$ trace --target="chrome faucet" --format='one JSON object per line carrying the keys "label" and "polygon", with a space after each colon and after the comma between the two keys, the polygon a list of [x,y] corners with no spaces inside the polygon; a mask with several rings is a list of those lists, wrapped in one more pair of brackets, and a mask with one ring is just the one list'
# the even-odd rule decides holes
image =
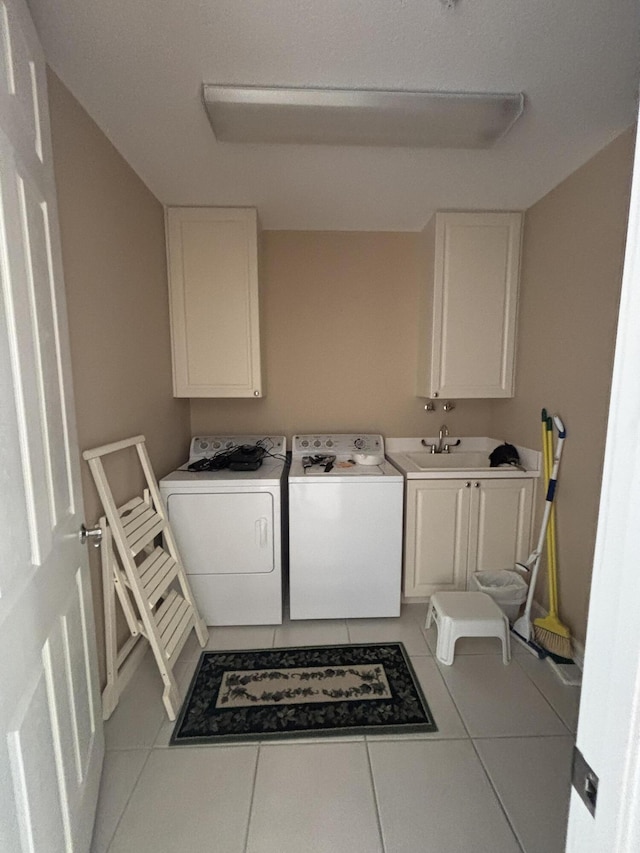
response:
{"label": "chrome faucet", "polygon": [[443,439],[449,437],[449,431],[446,425],[443,425],[439,431],[439,440],[437,448],[434,452],[437,453],[449,452],[449,446],[445,443],[443,446]]}
{"label": "chrome faucet", "polygon": [[456,447],[461,444],[461,440],[459,439],[455,442],[451,444],[442,441],[449,436],[449,431],[446,425],[443,425],[440,429],[438,443],[434,444],[429,443],[424,439],[421,440],[421,444],[429,449],[430,454],[450,453],[451,447]]}
{"label": "chrome faucet", "polygon": [[444,452],[449,452],[449,444],[443,444],[443,439],[449,436],[449,432],[447,427],[444,424],[439,431],[438,445],[429,443],[424,439],[421,440],[422,445],[428,448],[431,454],[440,454]]}
{"label": "chrome faucet", "polygon": [[443,440],[449,437],[449,431],[444,424],[440,427],[440,431],[438,434],[438,444],[430,444],[427,440],[423,438],[420,443],[425,447],[429,447],[429,453],[450,453],[452,447],[457,447],[461,442],[461,438],[451,444],[449,444]]}

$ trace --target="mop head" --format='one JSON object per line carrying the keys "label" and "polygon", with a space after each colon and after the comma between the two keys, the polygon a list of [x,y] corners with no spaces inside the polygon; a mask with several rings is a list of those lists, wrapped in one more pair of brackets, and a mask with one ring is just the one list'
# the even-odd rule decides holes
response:
{"label": "mop head", "polygon": [[545,649],[557,656],[570,660],[572,659],[572,650],[570,633],[568,628],[560,622],[558,618],[552,615],[534,620],[534,632],[536,641]]}

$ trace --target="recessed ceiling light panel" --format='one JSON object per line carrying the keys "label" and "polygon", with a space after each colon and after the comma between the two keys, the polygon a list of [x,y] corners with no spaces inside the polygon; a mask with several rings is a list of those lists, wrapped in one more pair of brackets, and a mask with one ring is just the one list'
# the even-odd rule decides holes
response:
{"label": "recessed ceiling light panel", "polygon": [[509,131],[524,110],[524,95],[520,93],[463,93],[337,89],[250,87],[204,84],[203,89],[204,104],[217,140],[221,142],[421,147],[436,148],[488,148]]}

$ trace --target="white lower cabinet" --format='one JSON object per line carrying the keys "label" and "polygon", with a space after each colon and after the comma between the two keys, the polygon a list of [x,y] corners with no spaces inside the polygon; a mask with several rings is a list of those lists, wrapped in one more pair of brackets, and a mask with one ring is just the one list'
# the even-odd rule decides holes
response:
{"label": "white lower cabinet", "polygon": [[446,479],[412,480],[407,481],[405,532],[404,596],[408,598],[426,597],[438,591],[467,589],[473,572],[513,568],[514,562],[526,560],[530,545],[535,480],[527,478]]}

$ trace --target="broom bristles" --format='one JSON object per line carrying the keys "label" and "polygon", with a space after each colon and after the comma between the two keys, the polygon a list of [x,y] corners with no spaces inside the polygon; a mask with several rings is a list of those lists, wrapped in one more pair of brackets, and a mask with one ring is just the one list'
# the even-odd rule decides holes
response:
{"label": "broom bristles", "polygon": [[534,632],[536,641],[548,651],[560,657],[572,659],[572,650],[570,637],[564,637],[552,631],[534,624]]}

